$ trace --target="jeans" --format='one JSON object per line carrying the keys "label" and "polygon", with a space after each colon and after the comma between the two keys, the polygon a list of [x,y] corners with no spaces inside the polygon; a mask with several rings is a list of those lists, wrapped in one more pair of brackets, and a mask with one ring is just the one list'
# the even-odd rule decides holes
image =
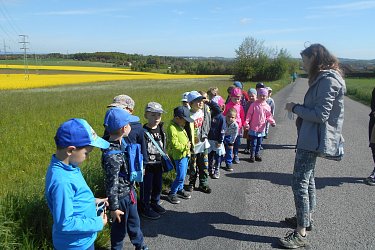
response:
{"label": "jeans", "polygon": [[188,166],[188,162],[189,158],[188,157],[184,157],[184,158],[177,160],[175,160],[176,172],[176,177],[171,186],[170,194],[176,194],[178,190],[179,191],[183,189],[184,182],[186,175]]}
{"label": "jeans", "polygon": [[111,249],[115,250],[119,250],[123,249],[124,239],[127,232],[129,235],[130,241],[136,248],[141,249],[143,246],[143,235],[140,228],[140,221],[137,209],[136,198],[136,194],[134,190],[131,190],[133,197],[132,199],[130,194],[119,200],[119,209],[125,213],[121,217],[121,222],[116,221],[112,222],[111,229]]}
{"label": "jeans", "polygon": [[208,170],[211,172],[209,173],[213,173],[213,169],[214,170],[218,171],[221,164],[222,157],[214,151],[211,151],[208,156]]}
{"label": "jeans", "polygon": [[251,156],[254,156],[255,153],[256,156],[259,155],[260,149],[262,143],[263,137],[250,136],[251,140],[250,141],[250,146],[251,144],[250,150]]}
{"label": "jeans", "polygon": [[139,183],[140,185],[140,198],[141,204],[144,208],[148,208],[150,205],[150,199],[152,204],[158,204],[160,200],[160,195],[162,191],[162,169],[161,165],[153,164],[155,165],[146,165],[146,169],[145,174],[143,178],[143,182]]}
{"label": "jeans", "polygon": [[196,180],[199,174],[199,186],[202,187],[207,187],[208,185],[208,151],[206,148],[203,153],[194,154],[191,156],[191,160],[189,166],[189,185],[195,186]]}
{"label": "jeans", "polygon": [[229,144],[227,143],[224,144],[225,148],[225,162],[228,167],[228,165],[230,166],[232,165],[233,159],[233,148],[229,148]]}
{"label": "jeans", "polygon": [[316,206],[316,201],[315,174],[315,169],[316,161],[318,153],[300,149],[297,149],[295,160],[292,183],[292,189],[293,191],[296,210],[297,221],[297,225],[305,228],[310,225],[310,215],[314,210]]}

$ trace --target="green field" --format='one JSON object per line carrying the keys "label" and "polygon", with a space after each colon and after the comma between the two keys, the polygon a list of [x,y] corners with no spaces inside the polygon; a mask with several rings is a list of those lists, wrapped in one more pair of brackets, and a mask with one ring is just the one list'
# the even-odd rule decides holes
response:
{"label": "green field", "polygon": [[373,78],[366,78],[362,79],[358,78],[348,78],[344,80],[346,80],[347,90],[347,96],[364,104],[369,106],[371,102],[371,95],[373,90],[375,86],[375,79]]}

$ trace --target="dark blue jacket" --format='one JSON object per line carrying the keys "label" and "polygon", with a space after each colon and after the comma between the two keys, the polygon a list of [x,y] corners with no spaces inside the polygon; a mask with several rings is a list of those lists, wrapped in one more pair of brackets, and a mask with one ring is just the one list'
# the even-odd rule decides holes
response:
{"label": "dark blue jacket", "polygon": [[217,141],[218,143],[222,143],[224,139],[226,126],[225,117],[223,116],[221,108],[214,102],[210,101],[207,105],[210,107],[211,111],[211,127],[208,135],[208,139],[211,140]]}

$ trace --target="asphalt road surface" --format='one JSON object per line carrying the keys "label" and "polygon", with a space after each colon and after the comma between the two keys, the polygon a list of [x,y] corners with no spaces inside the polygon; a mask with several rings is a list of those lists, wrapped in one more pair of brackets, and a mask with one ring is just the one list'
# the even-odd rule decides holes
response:
{"label": "asphalt road surface", "polygon": [[[249,163],[249,155],[240,154],[241,163],[234,166],[234,172],[221,171],[221,178],[216,180],[210,179],[209,184],[213,191],[209,194],[193,191],[191,200],[181,200],[180,204],[174,205],[165,200],[162,204],[168,212],[156,221],[142,219],[142,228],[146,244],[152,249],[164,250],[183,249],[268,249],[279,248],[277,242],[290,228],[280,221],[287,217],[293,216],[295,211],[292,192],[290,185],[295,154],[296,130],[294,122],[287,117],[284,108],[286,102],[292,101],[302,103],[303,97],[307,90],[307,79],[298,79],[295,83],[291,84],[273,96],[276,104],[276,127],[271,129],[269,139],[264,140],[263,162]],[[375,187],[365,185],[362,180],[369,175],[373,168],[371,153],[368,144],[368,124],[370,108],[346,97],[345,106],[344,137],[346,141],[344,159],[340,162],[318,159],[316,167],[317,208],[313,217],[315,226],[312,232],[308,233],[309,249],[375,249]],[[125,249],[133,249],[127,236]]]}

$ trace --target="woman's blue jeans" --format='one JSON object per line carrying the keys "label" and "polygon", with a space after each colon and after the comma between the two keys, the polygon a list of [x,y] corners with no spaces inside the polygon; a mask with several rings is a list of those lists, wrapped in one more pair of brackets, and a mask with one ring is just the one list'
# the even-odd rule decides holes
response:
{"label": "woman's blue jeans", "polygon": [[305,228],[310,225],[310,215],[314,210],[316,206],[316,201],[315,174],[315,170],[316,160],[318,153],[300,149],[297,149],[295,160],[292,183],[292,189],[293,191],[296,210],[297,221],[297,225]]}

